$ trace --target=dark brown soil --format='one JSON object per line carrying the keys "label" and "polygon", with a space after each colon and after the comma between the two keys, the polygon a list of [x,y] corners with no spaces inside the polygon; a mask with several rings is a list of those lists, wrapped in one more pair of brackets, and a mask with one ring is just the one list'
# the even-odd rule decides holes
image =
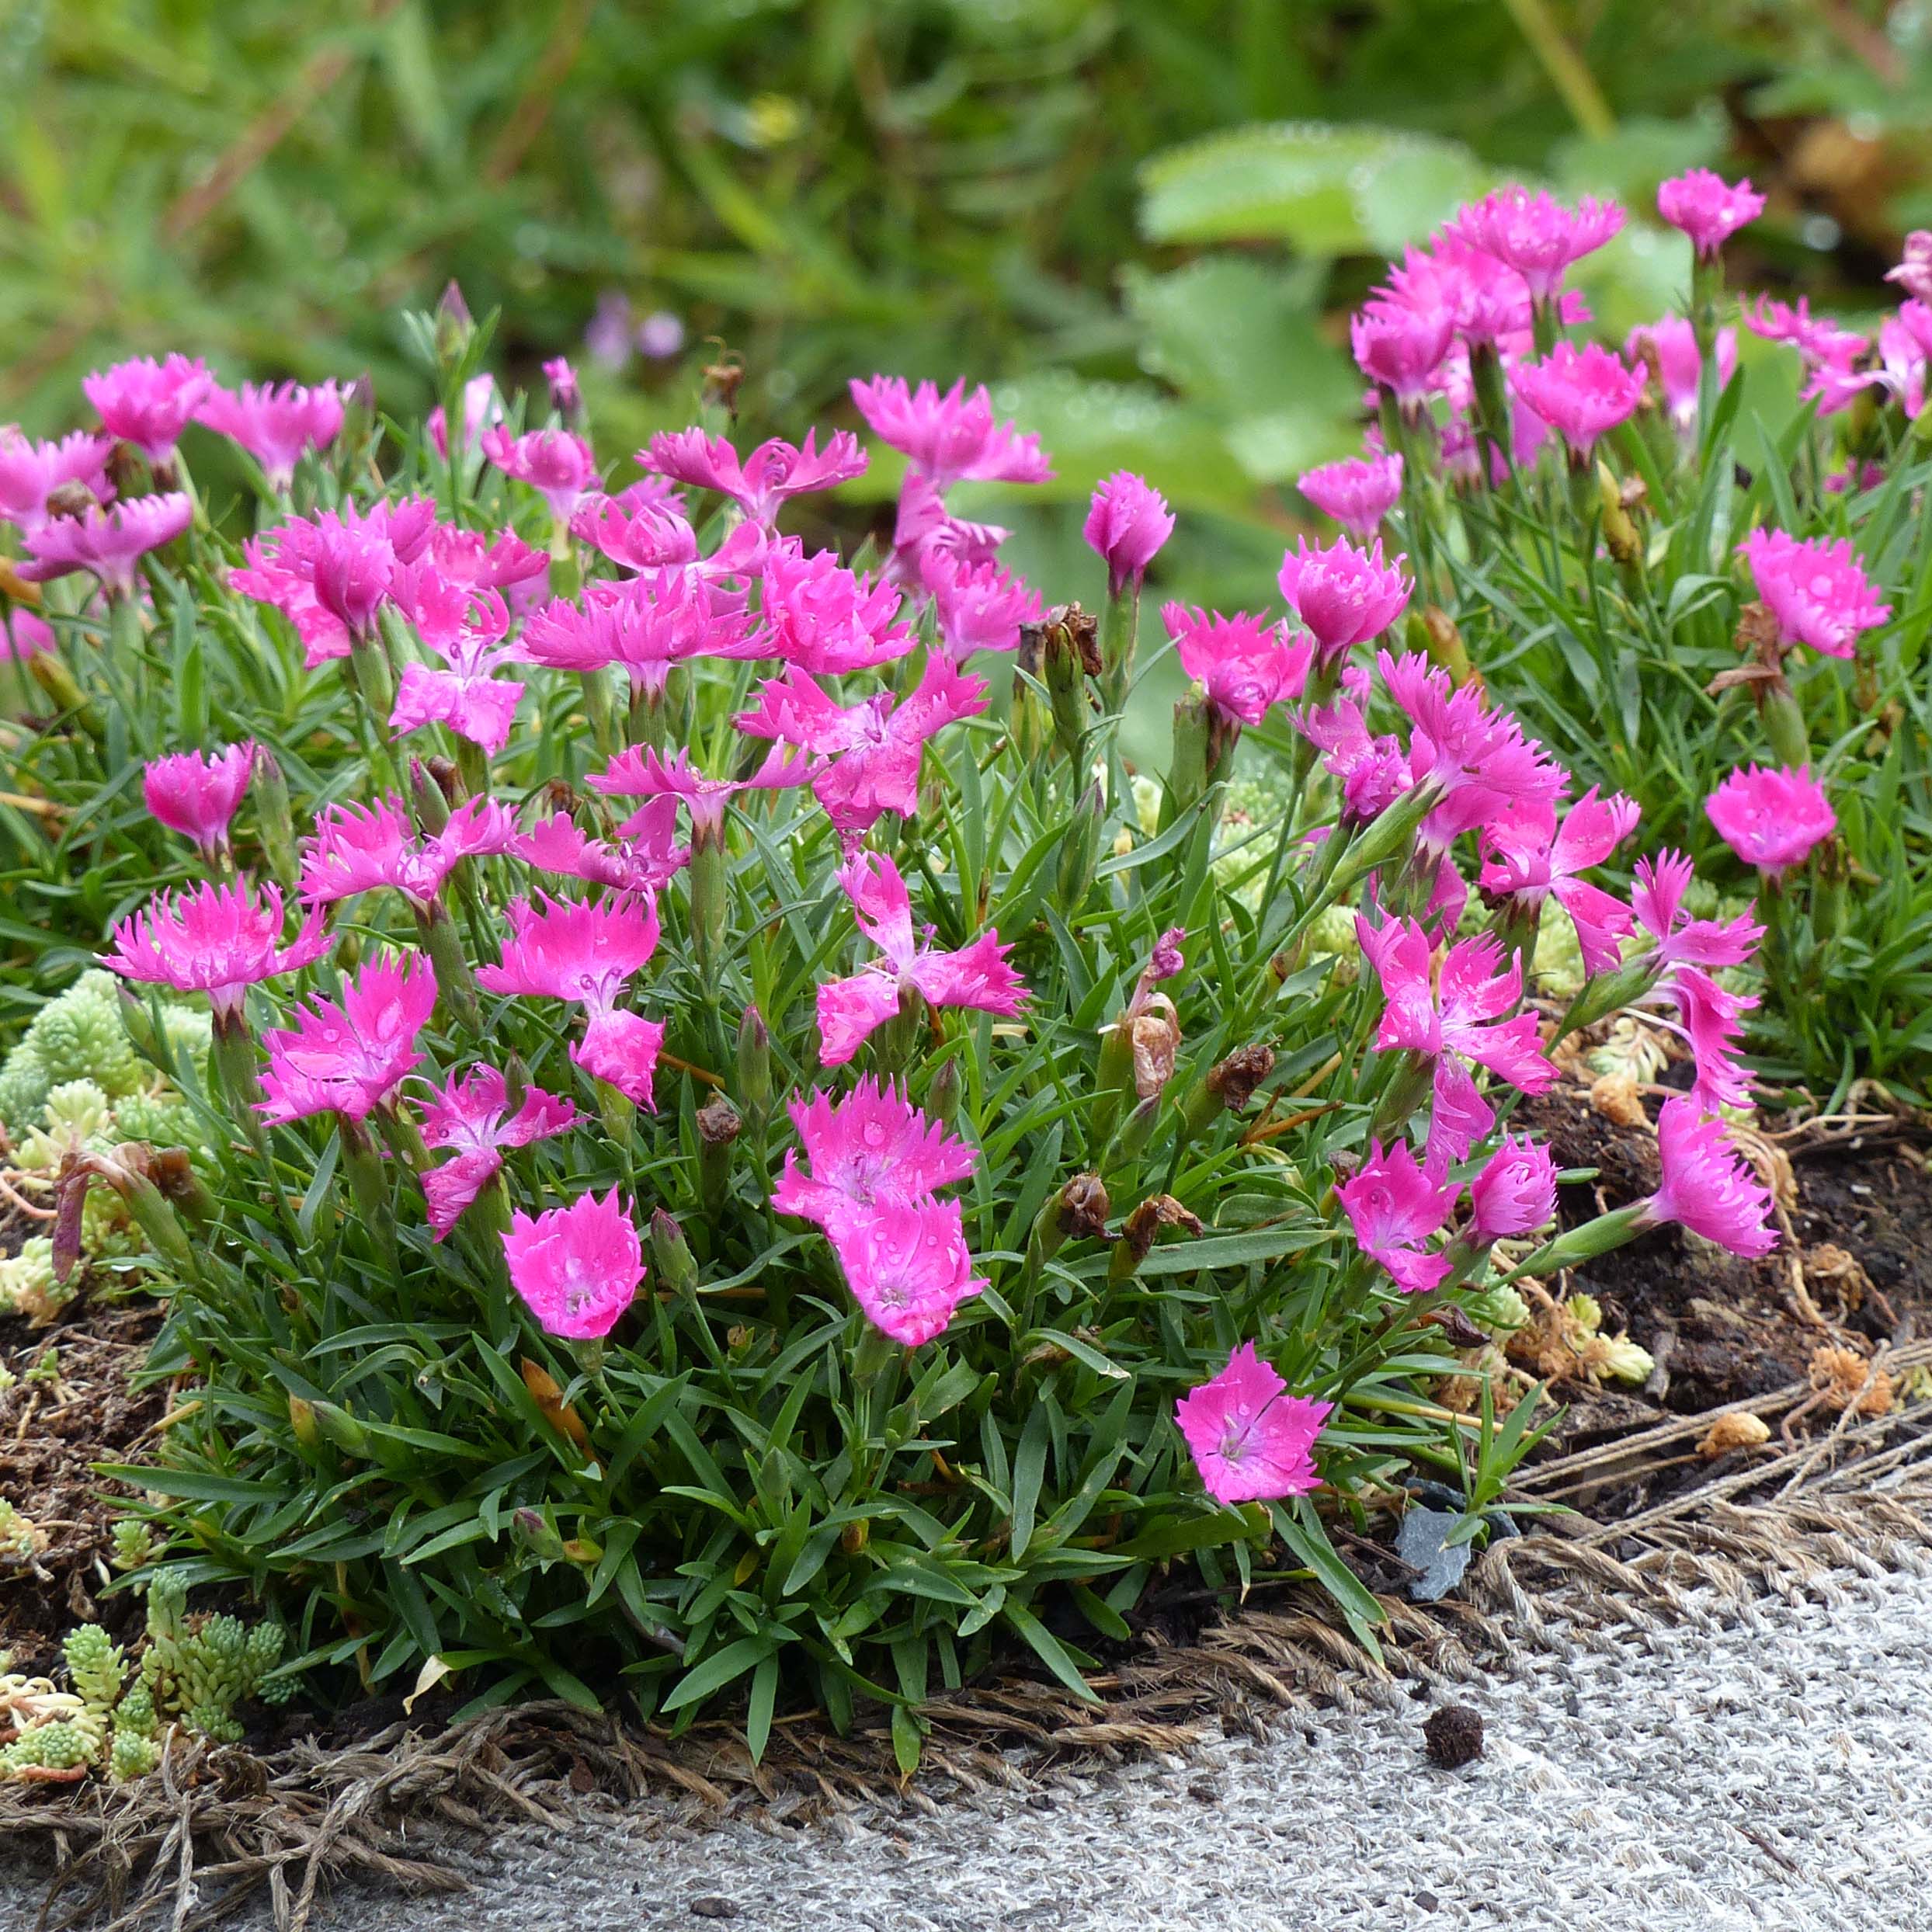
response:
{"label": "dark brown soil", "polygon": [[[15,1668],[35,1672],[51,1667],[62,1635],[78,1621],[99,1621],[118,1637],[139,1617],[139,1604],[127,1593],[105,1595],[113,1496],[128,1492],[93,1475],[94,1464],[136,1460],[165,1408],[165,1391],[130,1388],[162,1317],[151,1301],[112,1306],[84,1294],[49,1328],[35,1330],[18,1317],[0,1317],[0,1364],[19,1379],[0,1396],[0,1494],[46,1534],[48,1546],[32,1567],[0,1562],[0,1650],[13,1652]],[[57,1350],[58,1378],[30,1379],[50,1346]]]}

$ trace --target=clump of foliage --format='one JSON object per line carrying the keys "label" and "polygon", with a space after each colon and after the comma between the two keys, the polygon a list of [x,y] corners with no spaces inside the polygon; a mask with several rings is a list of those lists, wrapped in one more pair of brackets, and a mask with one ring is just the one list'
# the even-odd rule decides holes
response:
{"label": "clump of foliage", "polygon": [[[1533,1437],[1533,1396],[1473,1426],[1433,1399],[1476,1309],[1509,1314],[1504,1288],[1672,1221],[1760,1253],[1768,1204],[1711,1116],[1739,1082],[1729,1014],[1701,1039],[1697,1089],[1664,1109],[1659,1192],[1552,1240],[1556,1171],[1515,1110],[1552,1083],[1565,1039],[1629,1002],[1710,1009],[1700,960],[1750,958],[1753,923],[1688,918],[1686,866],[1642,860],[1632,902],[1590,880],[1631,829],[1621,804],[1562,801],[1565,770],[1472,680],[1394,646],[1413,586],[1401,558],[1345,544],[1282,560],[1286,616],[1161,612],[1186,686],[1159,770],[1130,770],[1121,727],[1159,646],[1141,591],[1176,518],[1145,481],[1123,472],[1094,492],[1085,530],[1109,586],[1100,610],[1044,602],[950,495],[969,480],[1032,487],[1052,459],[978,389],[857,381],[853,405],[905,465],[891,541],[849,558],[806,539],[814,495],[864,474],[869,453],[849,431],[741,453],[708,422],[654,438],[614,490],[565,365],[544,398],[503,398],[481,370],[488,329],[453,300],[412,326],[440,411],[386,445],[352,397],[224,392],[189,358],[123,363],[89,379],[103,431],[39,454],[76,478],[23,509],[21,579],[43,585],[30,669],[40,711],[9,782],[49,797],[134,784],[198,881],[134,902],[100,955],[147,1007],[148,1051],[200,1122],[211,1161],[144,1141],[74,1156],[63,1208],[98,1183],[136,1219],[171,1302],[155,1364],[200,1383],[143,1469],[167,1578],[228,1577],[287,1599],[306,1666],[354,1665],[372,1684],[457,1671],[489,1698],[534,1684],[586,1702],[612,1683],[677,1726],[726,1701],[761,1750],[781,1702],[889,1705],[902,1759],[917,1760],[922,1704],[1018,1645],[1073,1690],[1153,1580],[1180,1559],[1230,1593],[1266,1569],[1313,1576],[1371,1644],[1379,1607],[1336,1552],[1330,1526],[1398,1506],[1420,1472],[1461,1479],[1479,1427],[1470,1536]],[[254,462],[261,528],[238,552],[197,514],[182,432],[199,414]],[[1468,891],[1488,839],[1550,842],[1586,845],[1558,885]],[[1584,966],[1566,1008],[1525,1003],[1546,900],[1568,909]],[[162,1015],[165,997],[207,1003],[208,1053],[176,1051]],[[117,441],[130,489],[103,509],[98,467]]]}
{"label": "clump of foliage", "polygon": [[83,1624],[69,1632],[63,1644],[69,1688],[9,1671],[0,1653],[0,1721],[9,1733],[0,1748],[0,1779],[74,1782],[92,1770],[103,1770],[117,1783],[145,1775],[158,1764],[169,1729],[177,1724],[217,1743],[237,1742],[243,1734],[236,1707],[251,1697],[286,1697],[294,1680],[272,1677],[282,1653],[285,1635],[280,1624],[267,1621],[248,1627],[231,1615],[187,1612],[186,1583],[164,1572],[148,1584],[145,1631],[133,1663],[98,1624]]}

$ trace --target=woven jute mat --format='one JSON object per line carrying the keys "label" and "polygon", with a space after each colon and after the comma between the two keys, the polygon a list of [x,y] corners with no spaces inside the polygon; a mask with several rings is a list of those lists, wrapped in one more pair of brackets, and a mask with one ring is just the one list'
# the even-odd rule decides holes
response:
{"label": "woven jute mat", "polygon": [[[1843,1578],[1932,1574],[1932,1401],[1865,1419],[1850,1405],[1830,1427],[1786,1441],[1775,1428],[1813,1396],[1804,1383],[1722,1413],[1756,1413],[1774,1427],[1770,1445],[1750,1464],[1618,1522],[1565,1517],[1536,1534],[1493,1543],[1474,1563],[1455,1597],[1423,1607],[1391,1596],[1381,1658],[1371,1658],[1340,1625],[1326,1600],[1301,1584],[1260,1590],[1190,1643],[1145,1636],[1140,1649],[1093,1684],[1101,1702],[1082,1705],[1057,1686],[1017,1676],[982,1684],[926,1708],[929,1740],[918,1777],[902,1780],[882,1722],[841,1737],[813,1719],[780,1720],[758,1765],[727,1724],[699,1727],[679,1739],[552,1702],[495,1710],[440,1732],[400,1723],[342,1750],[304,1741],[266,1755],[179,1738],[155,1774],[126,1787],[0,1788],[0,1843],[50,1861],[42,1927],[200,1932],[258,1901],[281,1932],[309,1932],[318,1899],[342,1882],[373,1882],[417,1893],[461,1891],[476,1868],[474,1848],[509,1827],[571,1828],[618,1805],[679,1831],[754,1814],[794,1821],[926,1813],[988,1792],[1037,1795],[1065,1777],[1201,1754],[1217,1738],[1270,1736],[1298,1711],[1399,1707],[1511,1670],[1527,1656],[1604,1652],[1642,1629],[1722,1628],[1756,1618],[1769,1600],[1830,1593]],[[1524,1498],[1585,1499],[1690,1457],[1713,1416],[1685,1418],[1538,1466],[1518,1485]],[[1886,1365],[1900,1373],[1932,1360],[1932,1343],[1892,1350]]]}

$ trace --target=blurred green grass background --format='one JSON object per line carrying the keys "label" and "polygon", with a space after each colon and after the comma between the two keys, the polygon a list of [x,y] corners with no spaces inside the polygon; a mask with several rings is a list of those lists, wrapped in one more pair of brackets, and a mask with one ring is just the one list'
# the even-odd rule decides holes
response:
{"label": "blurred green grass background", "polygon": [[[226,376],[373,376],[381,405],[401,416],[427,405],[397,319],[456,278],[477,313],[499,309],[499,366],[526,380],[558,353],[580,364],[600,451],[627,453],[654,426],[687,419],[700,368],[727,353],[743,366],[740,430],[746,439],[849,415],[845,379],[872,370],[993,380],[1002,406],[1043,433],[1062,472],[1050,491],[996,513],[1017,526],[1013,561],[1060,593],[1088,584],[1075,508],[1099,474],[1141,469],[1186,513],[1162,589],[1225,605],[1263,596],[1297,512],[1296,472],[1353,447],[1360,387],[1345,353],[1344,318],[1392,252],[1500,178],[1622,195],[1645,211],[1661,175],[1695,162],[1751,174],[1774,202],[1732,266],[1759,284],[1869,308],[1906,228],[1932,221],[1932,14],[1923,4],[1775,0],[12,0],[0,35],[0,415],[44,433],[78,420],[80,374],[121,354],[179,348],[205,355]],[[1688,268],[1681,241],[1641,223],[1593,264],[1587,290],[1605,330],[1618,335],[1677,299]]]}

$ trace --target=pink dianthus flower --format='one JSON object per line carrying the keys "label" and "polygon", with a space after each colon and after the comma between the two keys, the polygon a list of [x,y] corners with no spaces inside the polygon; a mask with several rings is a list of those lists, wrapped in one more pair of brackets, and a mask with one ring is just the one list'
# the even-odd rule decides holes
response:
{"label": "pink dianthus flower", "polygon": [[160,895],[144,912],[130,916],[111,933],[112,952],[99,956],[100,964],[127,978],[207,993],[218,1018],[240,1014],[248,986],[307,966],[321,957],[330,943],[319,911],[311,914],[294,939],[284,945],[283,901],[276,888],[266,887],[259,898],[247,881],[222,885],[207,884],[191,892]]}
{"label": "pink dianthus flower", "polygon": [[194,840],[206,858],[212,860],[227,849],[228,828],[251,777],[257,746],[252,740],[228,746],[212,759],[193,750],[149,761],[144,769],[144,797],[149,811],[163,825]]}
{"label": "pink dianthus flower", "polygon": [[1286,1382],[1249,1342],[1235,1348],[1221,1372],[1176,1401],[1176,1419],[1209,1495],[1224,1506],[1280,1499],[1308,1492],[1319,1485],[1312,1451],[1333,1404],[1286,1394]]}
{"label": "pink dianthus flower", "polygon": [[1817,844],[1829,838],[1836,829],[1836,818],[1823,787],[1812,779],[1809,767],[1795,770],[1752,766],[1734,770],[1708,797],[1705,808],[1714,827],[1739,858],[1775,880],[1792,865],[1802,863]]}
{"label": "pink dianthus flower", "polygon": [[630,1201],[620,1199],[614,1184],[603,1201],[588,1191],[568,1205],[533,1217],[517,1212],[502,1240],[513,1286],[545,1333],[572,1340],[605,1337],[634,1300],[647,1272]]}
{"label": "pink dianthus flower", "polygon": [[1853,658],[1860,634],[1888,620],[1891,606],[1880,600],[1849,538],[1798,540],[1784,531],[1760,528],[1750,532],[1739,544],[1759,594],[1777,620],[1785,644],[1804,643],[1833,657]]}
{"label": "pink dianthus flower", "polygon": [[479,1065],[462,1078],[453,1077],[422,1103],[422,1133],[427,1147],[451,1152],[451,1158],[422,1176],[429,1224],[435,1239],[442,1240],[501,1169],[505,1151],[566,1131],[578,1118],[573,1102],[537,1088],[527,1088],[518,1107],[510,1108],[506,1076],[494,1065]]}
{"label": "pink dianthus flower", "polygon": [[1371,1142],[1369,1155],[1351,1179],[1336,1186],[1336,1192],[1362,1251],[1382,1266],[1404,1293],[1424,1292],[1437,1286],[1452,1266],[1447,1255],[1427,1246],[1431,1238],[1446,1224],[1459,1191],[1447,1182],[1443,1163],[1436,1156],[1421,1166],[1406,1144],[1398,1142],[1385,1155],[1379,1142]]}
{"label": "pink dianthus flower", "polygon": [[261,1076],[264,1099],[258,1108],[269,1122],[282,1124],[328,1111],[359,1122],[393,1096],[403,1080],[422,1060],[415,1041],[435,1007],[438,989],[429,958],[413,953],[401,961],[383,957],[370,961],[345,987],[340,1003],[317,996],[297,1010],[294,1029],[269,1029],[264,1035],[269,1062]]}

